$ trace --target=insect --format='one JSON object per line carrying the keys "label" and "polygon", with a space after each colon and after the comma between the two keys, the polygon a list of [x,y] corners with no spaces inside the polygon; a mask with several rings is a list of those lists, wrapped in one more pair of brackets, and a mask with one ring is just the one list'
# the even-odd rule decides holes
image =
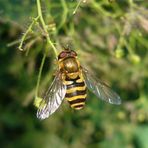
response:
{"label": "insect", "polygon": [[73,109],[78,110],[82,109],[84,107],[87,96],[87,88],[91,91],[99,98],[103,100],[112,104],[117,104],[117,105],[121,104],[121,100],[118,94],[116,93],[108,86],[100,80],[92,76],[86,69],[81,66],[79,61],[77,58],[77,54],[75,51],[68,49],[64,49],[58,56],[58,69],[55,77],[51,85],[47,91],[42,101],[40,102],[39,107],[37,111],[37,118],[42,119],[40,120],[47,118],[57,110],[65,97],[68,102]]}

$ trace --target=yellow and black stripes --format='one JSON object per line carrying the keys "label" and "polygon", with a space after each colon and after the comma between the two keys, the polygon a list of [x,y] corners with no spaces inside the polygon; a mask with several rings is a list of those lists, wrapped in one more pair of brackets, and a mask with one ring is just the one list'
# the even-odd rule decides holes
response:
{"label": "yellow and black stripes", "polygon": [[71,107],[75,109],[82,109],[84,107],[86,98],[87,97],[86,90],[86,86],[84,82],[83,78],[80,78],[79,76],[75,79],[66,78],[65,80],[67,88],[66,94],[65,96],[67,99]]}

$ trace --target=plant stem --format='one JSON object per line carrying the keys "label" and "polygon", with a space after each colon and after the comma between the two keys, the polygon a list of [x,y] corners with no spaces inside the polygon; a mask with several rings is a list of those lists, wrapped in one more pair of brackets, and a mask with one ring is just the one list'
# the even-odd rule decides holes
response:
{"label": "plant stem", "polygon": [[57,54],[58,56],[57,51],[57,50],[51,40],[49,36],[47,28],[44,20],[43,17],[42,13],[40,0],[36,0],[37,4],[37,7],[39,19],[43,28],[43,30],[44,30],[46,34],[46,38],[48,43],[52,48],[56,56],[57,59]]}
{"label": "plant stem", "polygon": [[60,0],[63,8],[63,12],[61,22],[58,28],[58,31],[63,25],[63,23],[64,25],[67,19],[68,11],[68,10],[65,0]]}
{"label": "plant stem", "polygon": [[84,0],[79,0],[79,1],[76,7],[73,12],[74,15],[78,9],[80,5],[83,1]]}
{"label": "plant stem", "polygon": [[38,97],[38,91],[39,93],[38,89],[39,91],[39,86],[41,78],[42,71],[45,60],[46,56],[46,54],[45,52],[42,58],[41,65],[40,65],[38,77],[37,82],[36,89],[35,96]]}
{"label": "plant stem", "polygon": [[33,26],[37,21],[39,18],[39,16],[37,16],[37,17],[33,19],[32,23],[30,25],[27,30],[22,37],[20,44],[18,48],[19,48],[19,50],[23,51],[23,47],[22,49],[23,44],[26,39],[27,36],[29,32],[31,32]]}

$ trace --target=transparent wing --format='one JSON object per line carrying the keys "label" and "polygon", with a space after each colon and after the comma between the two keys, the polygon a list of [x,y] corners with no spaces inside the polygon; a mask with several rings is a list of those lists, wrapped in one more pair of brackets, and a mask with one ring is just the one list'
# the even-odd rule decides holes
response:
{"label": "transparent wing", "polygon": [[108,86],[100,80],[98,79],[97,79],[90,74],[88,72],[86,69],[82,69],[85,82],[89,90],[93,92],[97,97],[103,100],[112,104],[116,104],[117,105],[121,104],[121,99],[119,95],[115,92]]}
{"label": "transparent wing", "polygon": [[45,96],[41,102],[37,111],[37,118],[41,119],[42,120],[48,117],[52,114],[58,109],[61,104],[63,99],[64,99],[66,91],[66,87],[62,82],[61,74],[59,72],[55,77],[51,85],[47,91]]}

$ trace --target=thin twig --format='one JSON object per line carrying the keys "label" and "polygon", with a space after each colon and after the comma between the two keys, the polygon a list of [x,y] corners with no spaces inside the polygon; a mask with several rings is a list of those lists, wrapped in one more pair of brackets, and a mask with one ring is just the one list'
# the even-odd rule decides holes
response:
{"label": "thin twig", "polygon": [[46,54],[45,52],[42,58],[41,65],[40,65],[38,77],[37,82],[35,94],[36,97],[38,97],[39,87],[40,82],[41,78],[42,70],[43,70],[43,66],[45,61],[46,55]]}
{"label": "thin twig", "polygon": [[57,59],[58,52],[57,54],[57,49],[56,48],[52,42],[49,36],[47,28],[44,20],[43,17],[42,13],[40,0],[36,0],[37,4],[37,7],[39,19],[44,30],[46,34],[46,38],[48,43],[52,48],[56,56]]}
{"label": "thin twig", "polygon": [[78,9],[80,5],[83,1],[84,0],[79,0],[79,1],[76,7],[73,12],[74,15]]}
{"label": "thin twig", "polygon": [[23,51],[23,47],[22,49],[23,44],[26,39],[27,36],[29,32],[31,32],[33,26],[37,21],[39,18],[39,16],[37,16],[37,17],[33,19],[32,23],[30,25],[27,30],[22,37],[20,44],[18,48],[19,50]]}

